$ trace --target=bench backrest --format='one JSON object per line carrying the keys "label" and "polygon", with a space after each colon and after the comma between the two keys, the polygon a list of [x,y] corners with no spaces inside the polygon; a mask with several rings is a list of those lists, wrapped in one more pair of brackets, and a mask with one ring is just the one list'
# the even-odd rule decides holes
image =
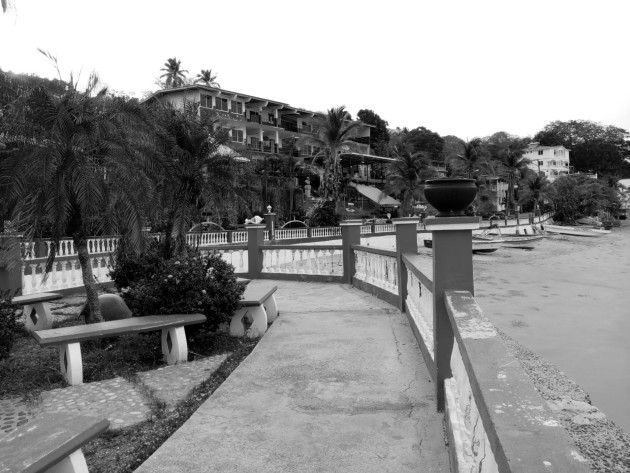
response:
{"label": "bench backrest", "polygon": [[33,419],[15,431],[0,438],[0,472],[20,472],[29,473],[44,472],[97,436],[108,429],[110,421],[93,417],[61,414],[50,414]]}
{"label": "bench backrest", "polygon": [[146,332],[162,329],[206,322],[205,314],[174,314],[172,315],[156,315],[141,317],[133,317],[128,319],[111,321],[92,324],[58,328],[30,332],[41,346],[46,346],[73,343],[113,336]]}

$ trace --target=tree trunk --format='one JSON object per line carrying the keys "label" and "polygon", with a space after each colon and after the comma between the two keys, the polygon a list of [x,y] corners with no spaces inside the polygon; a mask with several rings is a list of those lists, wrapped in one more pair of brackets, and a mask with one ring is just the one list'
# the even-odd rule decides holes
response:
{"label": "tree trunk", "polygon": [[73,239],[77,249],[78,257],[81,268],[83,281],[86,294],[86,303],[88,310],[86,313],[86,324],[102,322],[103,320],[98,300],[98,290],[96,282],[94,279],[88,251],[87,238],[83,236],[75,236]]}

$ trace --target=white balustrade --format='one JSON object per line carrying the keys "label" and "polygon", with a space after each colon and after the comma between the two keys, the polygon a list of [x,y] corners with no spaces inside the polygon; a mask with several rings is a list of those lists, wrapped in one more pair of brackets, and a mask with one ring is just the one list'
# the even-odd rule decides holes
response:
{"label": "white balustrade", "polygon": [[361,228],[360,232],[361,234],[365,234],[372,233],[372,226],[370,225],[362,225]]}
{"label": "white balustrade", "polygon": [[379,225],[375,225],[375,233],[395,232],[395,226],[392,224],[377,224]]}
{"label": "white balustrade", "polygon": [[188,233],[186,236],[186,241],[188,245],[195,246],[202,246],[222,244],[228,244],[228,232],[206,232],[204,233]]}
{"label": "white balustrade", "polygon": [[202,254],[208,255],[213,254],[219,254],[223,260],[232,265],[236,273],[244,273],[248,272],[248,250],[244,249],[221,249],[216,248],[212,249],[202,250]]}
{"label": "white balustrade", "polygon": [[275,239],[278,240],[306,238],[308,237],[308,232],[307,228],[299,228],[295,229],[279,229],[275,230]]}
{"label": "white balustrade", "polygon": [[244,243],[248,242],[248,232],[246,231],[235,231],[233,232],[232,233],[232,243]]}
{"label": "white balustrade", "polygon": [[358,279],[396,294],[398,293],[398,284],[397,263],[396,258],[392,256],[358,250],[354,250],[355,254],[355,277]]}
{"label": "white balustrade", "polygon": [[343,275],[343,271],[342,250],[330,248],[314,248],[300,247],[296,246],[295,249],[281,249],[271,248],[262,250],[263,254],[263,266],[262,271],[266,273],[299,274],[324,275],[334,275],[339,276]]}
{"label": "white balustrade", "polygon": [[434,358],[433,313],[433,293],[415,274],[408,269],[407,272],[407,293],[406,306],[411,317],[423,339],[425,345],[432,358]]}
{"label": "white balustrade", "polygon": [[315,227],[311,229],[311,233],[312,237],[322,237],[341,236],[341,227]]}
{"label": "white balustrade", "polygon": [[[45,278],[46,259],[24,261],[21,268],[22,286],[22,294],[26,295],[30,294],[84,286],[83,282],[81,270],[78,258],[58,260],[54,262],[50,272]],[[102,283],[111,281],[108,264],[109,257],[105,255],[101,255],[90,258],[90,262],[94,277],[97,283]]]}

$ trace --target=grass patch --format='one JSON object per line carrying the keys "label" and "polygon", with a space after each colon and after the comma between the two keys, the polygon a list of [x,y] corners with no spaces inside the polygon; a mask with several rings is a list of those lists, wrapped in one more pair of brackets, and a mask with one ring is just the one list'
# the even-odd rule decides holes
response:
{"label": "grass patch", "polygon": [[152,420],[138,424],[134,426],[114,431],[109,431],[88,444],[83,449],[91,473],[120,473],[133,472],[189,418],[198,408],[228,377],[251,352],[259,340],[228,337],[217,337],[217,347],[230,348],[231,354],[208,379],[196,387],[187,398],[176,404],[173,409],[164,409],[160,402],[152,405]]}

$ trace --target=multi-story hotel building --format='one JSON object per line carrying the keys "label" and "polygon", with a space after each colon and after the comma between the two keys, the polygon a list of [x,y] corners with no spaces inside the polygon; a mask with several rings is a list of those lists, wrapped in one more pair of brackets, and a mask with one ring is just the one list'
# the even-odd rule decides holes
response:
{"label": "multi-story hotel building", "polygon": [[539,173],[543,173],[548,177],[549,181],[554,181],[558,176],[570,174],[570,159],[569,155],[570,151],[561,145],[557,146],[542,146],[537,142],[532,142],[525,151],[523,156],[532,162],[528,165],[531,169]]}
{"label": "multi-story hotel building", "polygon": [[[183,106],[184,101],[199,103],[199,113],[213,116],[219,119],[221,126],[230,130],[230,147],[236,150],[245,149],[250,150],[253,156],[274,154],[307,157],[316,155],[320,150],[315,146],[308,145],[296,146],[296,142],[301,138],[317,133],[317,113],[291,106],[286,103],[203,85],[193,85],[170,89],[164,89],[154,93],[148,100],[154,99],[171,102],[175,106]],[[357,142],[358,148],[353,154],[358,156],[359,161],[368,157],[373,157],[370,147],[370,125],[365,125],[358,128],[353,140]]]}

